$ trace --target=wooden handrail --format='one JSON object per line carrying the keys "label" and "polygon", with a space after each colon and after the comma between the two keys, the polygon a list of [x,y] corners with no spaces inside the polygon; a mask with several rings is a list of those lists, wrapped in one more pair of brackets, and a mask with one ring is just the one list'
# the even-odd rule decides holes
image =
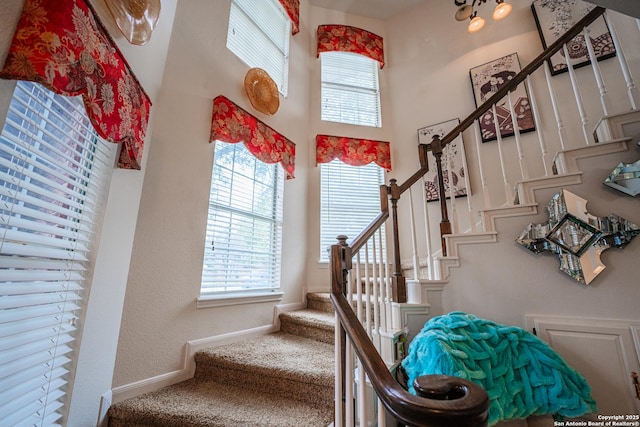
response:
{"label": "wooden handrail", "polygon": [[[337,316],[343,356],[345,349],[345,337],[348,337],[375,392],[387,411],[407,426],[424,427],[469,426],[487,426],[489,402],[487,394],[480,386],[460,378],[443,376],[424,376],[416,379],[415,387],[418,397],[408,393],[392,375],[354,312],[345,295],[346,284],[352,258],[390,217],[389,199],[394,210],[399,197],[404,193],[429,171],[426,159],[426,150],[431,148],[420,144],[420,168],[399,186],[392,179],[389,187],[381,186],[381,213],[353,241],[352,246],[347,245],[345,237],[340,244],[331,246],[331,298]],[[494,105],[514,89],[587,26],[604,13],[605,9],[597,6],[544,51],[450,132],[432,145],[441,153],[443,149]],[[399,245],[397,229],[393,231],[395,257],[397,265]],[[439,181],[443,178],[439,167]],[[397,216],[394,212],[393,219],[397,222]]]}
{"label": "wooden handrail", "polygon": [[[346,332],[374,389],[387,410],[398,420],[408,426],[423,427],[467,426],[471,427],[487,425],[488,418],[489,398],[485,391],[475,383],[454,377],[447,377],[439,375],[419,377],[417,380],[424,396],[415,396],[406,391],[392,375],[343,294],[344,271],[332,270],[332,289],[331,298],[342,329],[341,334]],[[341,265],[346,261],[345,256],[351,255],[344,246],[334,244],[331,248],[331,261]]]}

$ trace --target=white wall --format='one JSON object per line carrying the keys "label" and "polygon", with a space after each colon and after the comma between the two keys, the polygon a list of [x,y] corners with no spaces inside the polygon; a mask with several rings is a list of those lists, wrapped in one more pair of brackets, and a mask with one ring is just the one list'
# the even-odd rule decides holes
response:
{"label": "white wall", "polygon": [[206,338],[235,331],[272,325],[275,302],[269,302],[197,309],[195,299],[199,296],[214,145],[209,142],[213,98],[224,95],[296,143],[296,178],[286,181],[284,195],[282,288],[285,293],[282,303],[302,303],[306,264],[304,248],[307,244],[307,186],[309,167],[307,163],[310,147],[308,132],[308,56],[309,35],[305,28],[308,11],[302,10],[303,31],[291,38],[288,97],[280,99],[280,108],[274,116],[267,116],[253,109],[244,91],[243,82],[248,67],[225,47],[230,1],[191,0],[178,3],[163,84],[155,107],[154,137],[147,164],[120,334],[114,386],[119,386],[182,369],[184,346],[188,340]]}
{"label": "white wall", "polygon": [[[401,182],[417,169],[417,128],[455,118],[464,119],[475,108],[468,69],[516,51],[523,67],[539,54],[542,48],[528,1],[515,1],[512,15],[502,22],[488,21],[486,27],[476,35],[467,33],[465,24],[454,20],[455,7],[419,6],[388,21],[386,39],[396,150],[393,175]],[[453,269],[444,294],[445,311],[464,310],[515,325],[524,325],[524,314],[537,313],[632,318],[638,318],[638,300],[633,262],[640,252],[640,241],[636,240],[623,251],[613,249],[605,252],[603,258],[607,268],[589,288],[583,288],[567,276],[559,272],[559,262],[552,256],[533,256],[513,241],[530,221],[544,222],[545,206],[554,191],[539,192],[540,214],[535,218],[525,217],[498,221],[499,243],[461,247],[461,268]],[[589,173],[583,177],[589,183],[575,188],[575,193],[589,200],[590,213],[600,216],[616,213],[640,225],[638,201],[623,194],[603,187],[601,182],[624,156],[583,164]],[[568,137],[567,149],[584,145],[579,118],[567,74],[551,77],[559,100]],[[612,12],[611,16],[619,35],[632,71],[636,77],[640,75],[640,34],[634,19]],[[493,208],[506,203],[496,142],[481,144],[480,153],[488,182]],[[543,131],[552,157],[560,148],[543,72],[533,78],[534,93],[543,109]],[[616,58],[599,62],[616,112],[626,111],[630,108]],[[474,204],[482,209],[481,184],[475,143],[471,130],[463,135]],[[538,143],[534,133],[522,135],[522,144],[531,177],[540,176],[543,172]],[[521,179],[514,138],[504,138],[507,176],[511,186]],[[602,113],[596,90],[590,96],[582,89],[589,121],[589,129],[593,129]],[[583,88],[596,86],[590,66],[576,71]],[[402,260],[408,262],[411,257],[410,239],[406,225],[402,231]],[[430,217],[439,219],[439,203],[429,203]],[[436,224],[432,229],[432,246],[439,248]],[[626,154],[626,161],[637,161],[638,149]],[[479,8],[486,18],[490,16],[490,4]],[[458,210],[466,209],[466,199],[457,199]],[[406,196],[399,206],[407,213]],[[470,223],[462,221],[462,230],[468,229]],[[424,203],[415,196],[415,205]],[[407,224],[406,216],[400,224]],[[426,245],[421,239],[421,250]]]}

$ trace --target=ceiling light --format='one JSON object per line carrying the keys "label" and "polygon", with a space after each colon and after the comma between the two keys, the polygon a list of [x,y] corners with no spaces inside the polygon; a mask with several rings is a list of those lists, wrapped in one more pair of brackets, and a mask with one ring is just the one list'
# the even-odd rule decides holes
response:
{"label": "ceiling light", "polygon": [[505,18],[510,14],[512,10],[512,5],[509,3],[503,1],[505,0],[499,1],[501,0],[497,0],[497,5],[493,13],[492,18],[495,20],[501,20]]}
{"label": "ceiling light", "polygon": [[468,27],[468,32],[472,33],[480,30],[484,27],[486,22],[485,19],[479,16],[474,16],[471,20]]}
{"label": "ceiling light", "polygon": [[[455,19],[458,21],[465,21],[467,18],[471,20],[468,27],[468,32],[476,32],[482,29],[486,25],[486,20],[478,15],[477,9],[475,11],[476,3],[478,6],[487,2],[489,0],[470,0],[471,4],[467,4],[467,0],[454,0],[455,4],[458,8],[455,14]],[[512,5],[504,0],[496,0],[496,6],[491,18],[495,20],[501,20],[507,17],[512,12]]]}

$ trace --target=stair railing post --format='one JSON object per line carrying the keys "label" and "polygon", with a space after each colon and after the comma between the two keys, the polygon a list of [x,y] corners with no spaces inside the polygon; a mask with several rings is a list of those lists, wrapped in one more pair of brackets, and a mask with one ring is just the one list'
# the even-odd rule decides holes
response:
{"label": "stair railing post", "polygon": [[[345,426],[346,414],[346,388],[351,386],[346,384],[345,380],[346,374],[346,353],[348,350],[346,340],[346,332],[343,326],[336,318],[336,331],[335,335],[338,345],[336,346],[335,403],[335,413],[334,417],[336,427]],[[351,249],[348,245],[347,241],[348,237],[344,235],[337,236],[338,244],[331,246],[330,252],[331,268],[331,281],[332,293],[346,295],[347,289],[347,281],[348,273],[351,269]]]}
{"label": "stair railing post", "polygon": [[446,195],[444,187],[444,180],[442,164],[442,159],[443,149],[439,135],[434,135],[431,144],[429,144],[431,150],[434,156],[436,165],[436,172],[438,183],[438,194],[440,203],[441,213],[440,231],[442,252],[443,257],[447,255],[446,241],[444,236],[452,233],[451,224],[449,220],[446,202]]}
{"label": "stair railing post", "polygon": [[392,287],[393,301],[399,303],[403,303],[407,302],[407,294],[405,278],[402,272],[400,257],[399,232],[397,207],[397,203],[400,197],[401,192],[396,179],[391,179],[388,189],[388,197],[391,204],[390,214],[392,222],[393,253],[394,257],[394,271],[392,281]]}

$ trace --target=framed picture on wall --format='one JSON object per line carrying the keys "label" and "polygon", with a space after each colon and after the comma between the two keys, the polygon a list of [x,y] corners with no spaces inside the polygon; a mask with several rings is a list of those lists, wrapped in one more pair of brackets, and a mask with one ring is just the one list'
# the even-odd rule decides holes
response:
{"label": "framed picture on wall", "polygon": [[[517,53],[513,53],[473,68],[470,71],[470,75],[476,106],[480,106],[521,70]],[[520,133],[533,131],[535,126],[528,95],[524,84],[520,84],[511,94],[511,100],[516,117],[516,122]],[[496,104],[496,114],[501,137],[514,136],[513,122],[508,97],[506,96]],[[497,140],[493,111],[490,109],[479,118],[482,142]]]}
{"label": "framed picture on wall", "polygon": [[[595,7],[593,4],[578,0],[534,0],[531,7],[542,43],[544,49],[550,45]],[[567,64],[570,63],[575,68],[590,64],[589,54],[584,35],[580,34],[567,43],[568,60],[563,49],[550,58],[549,64],[552,75],[568,71]],[[589,26],[591,43],[598,61],[615,56],[616,51],[604,17],[600,16]]]}
{"label": "framed picture on wall", "polygon": [[[443,149],[442,164],[444,179],[444,183],[446,198],[450,198],[450,185],[452,180],[454,193],[455,197],[462,197],[467,195],[467,178],[466,163],[462,135],[460,135]],[[434,134],[442,138],[457,126],[460,122],[458,118],[447,121],[431,125],[418,129],[418,142],[421,144],[431,144]],[[428,157],[429,171],[424,175],[423,180],[425,188],[425,196],[427,201],[434,201],[439,200],[435,158],[431,152],[428,152]],[[449,177],[449,170],[452,171]]]}

